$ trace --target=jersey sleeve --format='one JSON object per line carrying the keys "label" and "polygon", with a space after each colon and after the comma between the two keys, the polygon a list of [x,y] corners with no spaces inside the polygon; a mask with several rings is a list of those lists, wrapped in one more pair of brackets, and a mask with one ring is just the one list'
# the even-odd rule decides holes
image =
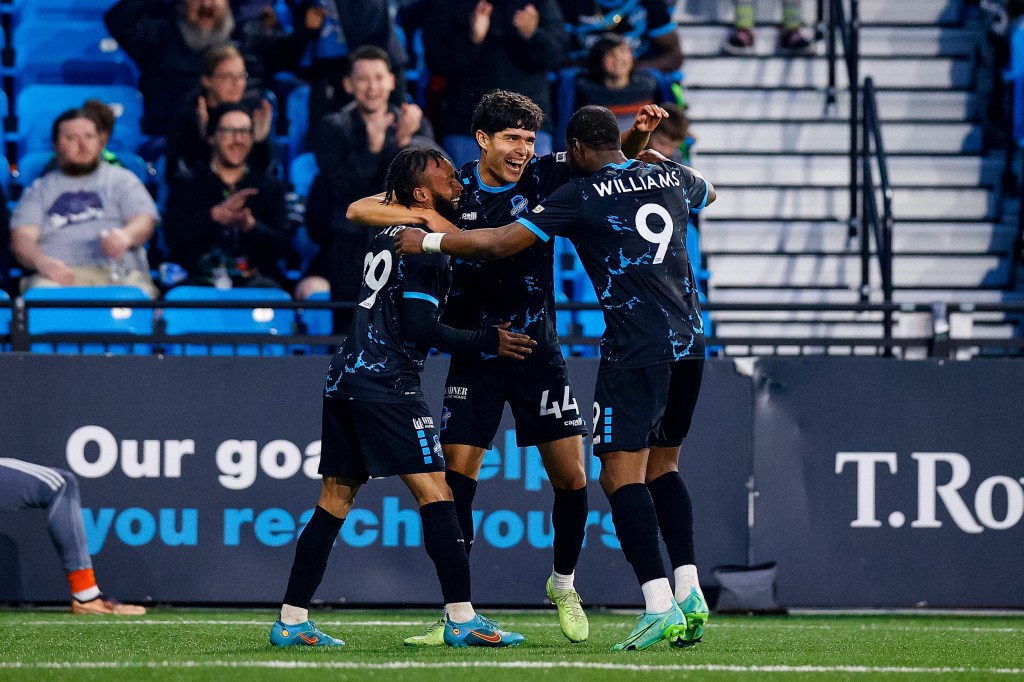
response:
{"label": "jersey sleeve", "polygon": [[425,254],[414,256],[403,256],[402,261],[403,298],[421,300],[432,304],[435,308],[439,308],[447,292],[447,281],[444,275],[447,271],[446,256],[439,254]]}
{"label": "jersey sleeve", "polygon": [[540,192],[542,197],[550,196],[557,188],[567,183],[571,177],[571,173],[565,152],[556,152],[542,156],[537,159]]}
{"label": "jersey sleeve", "polygon": [[569,237],[579,226],[581,221],[580,211],[582,202],[577,188],[573,182],[562,186],[552,194],[541,204],[533,209],[529,214],[519,217],[516,222],[520,223],[532,232],[542,241],[549,241],[551,237],[556,235],[565,237]]}
{"label": "jersey sleeve", "polygon": [[686,166],[673,162],[667,162],[662,165],[670,166],[679,172],[681,177],[683,193],[687,200],[691,211],[699,211],[707,206],[709,194],[709,186],[707,182],[693,173]]}

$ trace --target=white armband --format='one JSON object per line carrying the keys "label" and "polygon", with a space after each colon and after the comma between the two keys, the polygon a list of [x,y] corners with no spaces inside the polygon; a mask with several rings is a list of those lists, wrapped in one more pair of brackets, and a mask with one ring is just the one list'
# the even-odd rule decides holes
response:
{"label": "white armband", "polygon": [[429,233],[424,236],[422,243],[422,248],[425,253],[441,253],[441,243],[444,233]]}

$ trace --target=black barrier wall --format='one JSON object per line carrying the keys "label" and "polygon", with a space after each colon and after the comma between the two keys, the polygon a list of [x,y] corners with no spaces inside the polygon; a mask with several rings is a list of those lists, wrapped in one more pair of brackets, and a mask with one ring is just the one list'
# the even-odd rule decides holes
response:
{"label": "black barrier wall", "polygon": [[[1024,478],[1024,361],[910,362],[869,358],[761,359],[741,374],[731,360],[709,360],[692,433],[685,446],[682,467],[696,507],[696,541],[702,581],[709,583],[714,565],[778,561],[778,601],[787,606],[877,606],[1024,607]],[[0,455],[73,470],[81,482],[86,526],[101,586],[122,599],[188,602],[277,602],[282,595],[298,534],[317,498],[320,396],[327,358],[256,358],[58,357],[0,354]],[[480,603],[540,606],[551,559],[550,492],[536,449],[517,447],[508,414],[484,463],[477,500],[477,540],[473,554],[474,599]],[[440,599],[411,497],[397,480],[365,485],[340,536],[318,598],[331,602],[431,605]],[[41,512],[0,513],[0,600],[64,601],[67,588]],[[597,483],[598,461],[588,456],[592,513],[576,582],[588,604],[640,604],[639,590],[618,546],[606,501]],[[589,423],[597,361],[570,359],[569,366],[582,415]],[[423,379],[437,416],[447,362],[432,357]],[[748,478],[754,483],[753,526],[748,529]]]}
{"label": "black barrier wall", "polygon": [[[101,587],[122,599],[188,602],[278,602],[282,596],[298,535],[318,496],[320,398],[327,358],[236,358],[80,357],[7,354],[0,356],[0,455],[72,470],[81,483],[86,528]],[[486,456],[476,501],[477,533],[472,560],[474,599],[480,603],[541,605],[551,565],[551,492],[536,448],[518,448],[508,414]],[[683,459],[698,516],[697,549],[707,581],[714,564],[744,562],[747,553],[746,482],[751,466],[751,383],[725,361],[708,363],[698,414]],[[370,481],[361,492],[337,542],[319,598],[330,602],[429,605],[441,600],[432,567],[422,548],[419,517],[411,497],[398,480]],[[41,512],[0,513],[0,600],[61,601],[67,599],[66,585]],[[606,499],[596,483],[600,462],[588,455],[591,509],[586,543],[577,572],[577,586],[590,604],[639,604],[640,592],[619,548]],[[581,413],[565,415],[590,421],[596,361],[571,359],[569,366]],[[438,417],[447,361],[433,357],[424,376],[424,391]]]}

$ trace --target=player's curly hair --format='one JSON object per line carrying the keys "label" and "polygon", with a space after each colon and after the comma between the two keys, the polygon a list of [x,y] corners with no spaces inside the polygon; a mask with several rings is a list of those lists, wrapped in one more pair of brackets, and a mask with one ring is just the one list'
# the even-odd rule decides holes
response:
{"label": "player's curly hair", "polygon": [[414,202],[413,190],[420,185],[422,175],[432,161],[440,164],[448,159],[438,150],[425,147],[410,146],[400,151],[388,166],[385,179],[385,203],[395,203],[408,207]]}
{"label": "player's curly hair", "polygon": [[574,113],[567,124],[566,135],[567,143],[573,140],[578,141],[590,149],[605,151],[614,151],[620,149],[620,136],[617,119],[610,110],[602,106],[590,105],[581,108]]}
{"label": "player's curly hair", "polygon": [[543,122],[545,112],[527,96],[507,90],[493,90],[483,96],[475,108],[470,132],[473,136],[478,129],[490,136],[505,129],[516,128],[532,131],[539,130]]}

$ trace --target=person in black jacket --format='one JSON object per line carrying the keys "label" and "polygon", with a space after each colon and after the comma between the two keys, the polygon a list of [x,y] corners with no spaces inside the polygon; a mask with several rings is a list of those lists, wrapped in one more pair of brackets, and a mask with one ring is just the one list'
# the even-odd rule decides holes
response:
{"label": "person in black jacket", "polygon": [[104,16],[106,28],[141,70],[139,88],[144,98],[143,132],[152,136],[167,136],[181,101],[194,87],[200,75],[202,57],[207,49],[236,42],[246,61],[251,86],[258,86],[273,73],[295,68],[315,31],[308,27],[316,24],[318,15],[312,12],[296,25],[295,33],[288,35],[251,34],[238,30],[226,0],[177,0],[172,4],[156,0],[119,0]]}
{"label": "person in black jacket", "polygon": [[[443,108],[442,145],[453,156],[456,168],[479,157],[479,149],[470,129],[474,107],[485,93],[498,89],[514,91],[527,96],[547,113],[552,111],[548,71],[557,69],[565,62],[567,38],[561,12],[556,0],[430,0],[432,4],[423,33],[427,64],[431,72],[447,79],[447,93]],[[552,116],[548,116],[537,135],[536,154],[540,156],[551,151]]]}
{"label": "person in black jacket", "polygon": [[[387,167],[402,149],[414,143],[422,145],[432,145],[432,130],[418,106],[406,102],[400,108],[388,103],[395,86],[395,79],[387,53],[375,46],[362,46],[351,54],[351,73],[344,79],[344,88],[356,99],[341,111],[324,117],[313,131],[314,147],[319,169],[307,203],[306,222],[310,237],[321,247],[296,289],[296,299],[303,300],[316,291],[330,291],[333,301],[353,301],[358,293],[362,275],[363,261],[372,231],[349,222],[345,216],[348,204],[359,198],[379,192],[382,188]],[[348,329],[351,312],[339,311],[336,315],[335,329]]]}
{"label": "person in black jacket", "polygon": [[253,119],[246,107],[240,104],[227,104],[211,110],[209,124],[210,162],[200,162],[189,173],[181,174],[172,182],[165,212],[163,227],[170,260],[182,265],[189,273],[188,285],[215,285],[219,288],[240,287],[285,287],[286,281],[279,264],[292,248],[283,185],[275,177],[251,169],[247,163],[253,144]]}

